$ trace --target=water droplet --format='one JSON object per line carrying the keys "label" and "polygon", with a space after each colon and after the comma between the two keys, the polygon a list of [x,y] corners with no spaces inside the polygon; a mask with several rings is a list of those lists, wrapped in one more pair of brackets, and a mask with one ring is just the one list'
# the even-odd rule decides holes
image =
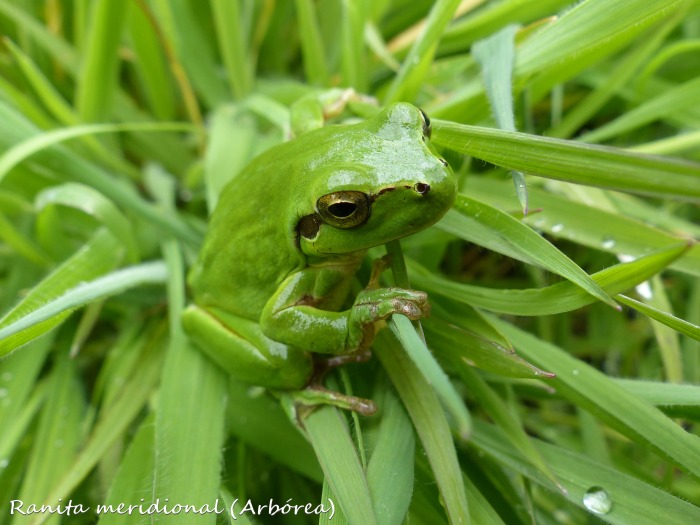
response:
{"label": "water droplet", "polygon": [[601,246],[605,249],[611,249],[616,245],[616,241],[614,238],[610,237],[604,237],[602,240]]}
{"label": "water droplet", "polygon": [[583,503],[586,508],[592,512],[598,514],[608,514],[612,508],[612,500],[606,490],[599,486],[593,486],[586,491],[583,497]]}
{"label": "water droplet", "polygon": [[638,294],[643,298],[650,301],[653,297],[653,293],[650,285],[648,281],[646,281],[635,287]]}
{"label": "water droplet", "polygon": [[54,445],[56,448],[60,448],[64,445],[64,441],[61,439],[56,439],[54,443]]}
{"label": "water droplet", "polygon": [[0,398],[5,398],[8,394],[8,390],[5,388],[0,388]]}
{"label": "water droplet", "polygon": [[572,372],[572,373],[574,376],[578,376],[580,372],[579,371],[578,369],[574,369]]}
{"label": "water droplet", "polygon": [[564,228],[563,224],[559,223],[554,225],[551,228],[552,233],[557,233],[561,232]]}
{"label": "water droplet", "polygon": [[9,463],[10,462],[6,459],[2,459],[1,461],[0,459],[0,469],[3,469],[7,467]]}
{"label": "water droplet", "polygon": [[13,374],[10,372],[4,372],[1,377],[2,377],[2,380],[6,382],[10,382],[13,378]]}

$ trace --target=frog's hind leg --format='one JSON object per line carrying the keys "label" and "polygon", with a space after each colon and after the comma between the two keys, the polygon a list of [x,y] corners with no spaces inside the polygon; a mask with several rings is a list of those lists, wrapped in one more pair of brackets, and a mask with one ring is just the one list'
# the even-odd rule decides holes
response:
{"label": "frog's hind leg", "polygon": [[328,404],[355,411],[364,415],[372,415],[376,410],[376,405],[371,401],[331,391],[322,386],[321,382],[328,370],[346,363],[363,361],[369,358],[369,352],[359,353],[314,361],[311,354],[267,338],[262,332],[258,323],[215,309],[206,310],[191,304],[182,315],[183,325],[189,336],[201,350],[226,371],[241,381],[266,387],[283,399],[291,400],[294,406],[312,407],[317,405]]}
{"label": "frog's hind leg", "polygon": [[362,350],[351,354],[336,356],[329,358],[322,358],[316,357],[314,364],[314,372],[308,385],[305,389],[293,394],[296,402],[303,405],[332,404],[341,408],[351,410],[365,416],[373,415],[378,410],[374,401],[354,396],[345,395],[325,388],[322,383],[324,378],[331,369],[347,364],[367,362],[371,357],[371,352],[367,350]]}
{"label": "frog's hind leg", "polygon": [[244,382],[263,386],[272,389],[301,389],[305,387],[314,373],[314,364],[311,356],[307,353],[267,338],[262,332],[258,323],[217,309],[204,310],[195,305],[189,305],[182,317],[184,327],[189,336],[205,354],[230,374]]}

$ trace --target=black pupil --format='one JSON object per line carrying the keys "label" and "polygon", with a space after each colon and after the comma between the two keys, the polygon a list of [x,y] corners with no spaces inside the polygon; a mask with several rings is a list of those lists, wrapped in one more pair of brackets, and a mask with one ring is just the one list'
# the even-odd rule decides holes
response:
{"label": "black pupil", "polygon": [[333,204],[328,207],[329,212],[333,214],[336,217],[340,218],[344,218],[348,217],[354,213],[357,207],[355,203],[349,202],[338,202]]}
{"label": "black pupil", "polygon": [[417,192],[420,194],[424,194],[428,192],[430,187],[428,184],[422,183],[418,183],[415,187]]}

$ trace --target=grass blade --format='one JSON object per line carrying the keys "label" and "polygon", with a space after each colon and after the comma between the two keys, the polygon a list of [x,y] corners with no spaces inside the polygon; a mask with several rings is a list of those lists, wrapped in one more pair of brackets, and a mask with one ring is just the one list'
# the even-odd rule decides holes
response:
{"label": "grass blade", "polygon": [[559,180],[646,195],[658,196],[700,202],[700,164],[662,157],[651,156],[613,148],[525,134],[452,123],[440,120],[433,120],[433,143],[472,156],[511,170],[517,170]]}
{"label": "grass blade", "polygon": [[323,469],[325,476],[350,525],[378,524],[367,482],[354,445],[349,435],[347,426],[338,410],[333,407],[322,406],[304,418],[303,425]]}

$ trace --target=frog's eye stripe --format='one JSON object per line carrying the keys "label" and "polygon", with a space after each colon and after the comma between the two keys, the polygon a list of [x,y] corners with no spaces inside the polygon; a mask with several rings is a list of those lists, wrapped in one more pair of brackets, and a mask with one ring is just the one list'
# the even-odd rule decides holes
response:
{"label": "frog's eye stripe", "polygon": [[356,191],[342,191],[325,195],[319,198],[316,204],[318,214],[323,221],[331,226],[342,229],[352,228],[360,225],[364,223],[368,220],[370,213],[370,199],[368,195],[362,192]]}
{"label": "frog's eye stripe", "polygon": [[422,129],[424,137],[430,139],[432,130],[431,123],[430,119],[424,111],[419,109],[421,115],[422,121]]}

